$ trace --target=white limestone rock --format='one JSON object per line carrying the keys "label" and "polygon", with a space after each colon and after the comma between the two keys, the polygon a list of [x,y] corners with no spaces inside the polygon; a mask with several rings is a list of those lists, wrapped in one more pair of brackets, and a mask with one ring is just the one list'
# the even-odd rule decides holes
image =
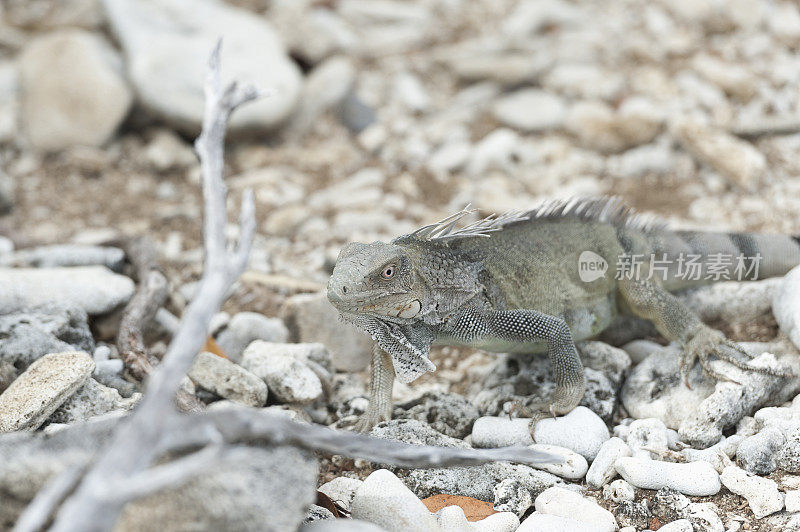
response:
{"label": "white limestone rock", "polygon": [[121,62],[114,49],[97,34],[75,29],[50,33],[33,40],[27,45],[19,59],[21,110],[21,125],[27,138],[36,149],[54,151],[78,145],[101,146],[111,138],[127,114],[134,98],[121,72]]}
{"label": "white limestone rock", "polygon": [[578,406],[565,416],[554,419],[544,419],[537,422],[534,431],[534,438],[537,443],[554,445],[568,448],[578,453],[589,461],[594,459],[603,443],[610,438],[608,428],[600,417],[586,407]]}
{"label": "white limestone rock", "polygon": [[530,431],[530,418],[513,418],[494,416],[485,416],[477,419],[473,426],[471,436],[472,446],[479,448],[492,448],[516,445],[529,445],[533,443]]}
{"label": "white limestone rock", "polygon": [[317,490],[328,496],[331,500],[340,505],[347,511],[351,511],[352,502],[357,490],[363,484],[362,480],[345,477],[337,477],[332,480],[321,485]]}
{"label": "white limestone rock", "polygon": [[533,444],[528,446],[530,449],[549,453],[562,459],[563,463],[547,463],[531,464],[534,468],[546,471],[562,478],[574,480],[582,479],[585,476],[589,466],[586,459],[581,455],[570,449],[554,445],[542,444]]}
{"label": "white limestone rock", "polygon": [[770,479],[751,475],[739,467],[732,465],[725,468],[720,476],[722,484],[731,491],[746,498],[751,509],[758,520],[783,509],[784,505],[784,495],[779,491],[776,482]]}
{"label": "white limestone rock", "polygon": [[404,483],[388,470],[380,469],[370,474],[358,488],[352,501],[352,517],[373,523],[382,527],[389,532],[403,532],[410,530],[437,532],[438,527],[435,519],[422,502],[407,488]]}
{"label": "white limestone rock", "polygon": [[566,106],[562,98],[557,95],[539,89],[525,88],[503,96],[495,102],[492,108],[493,116],[504,125],[525,132],[536,132],[557,129],[561,127],[566,117]]}
{"label": "white limestone rock", "polygon": [[201,352],[196,358],[187,375],[200,387],[212,392],[224,398],[250,406],[260,407],[265,405],[268,397],[268,388],[264,381],[258,376],[226,359],[209,352]]}
{"label": "white limestone rock", "polygon": [[638,488],[651,489],[671,488],[683,494],[695,496],[714,495],[721,489],[719,475],[710,463],[705,462],[677,463],[657,461],[646,458],[622,457],[617,460],[615,467],[618,473],[627,481]]}
{"label": "white limestone rock", "polygon": [[631,456],[632,452],[629,446],[621,439],[617,437],[613,437],[602,444],[586,475],[586,481],[588,486],[593,489],[598,489],[617,475],[615,464],[618,458]]}
{"label": "white limestone rock", "polygon": [[299,69],[288,56],[277,34],[264,17],[215,0],[200,0],[189,2],[178,0],[105,0],[104,5],[110,27],[125,52],[128,77],[135,87],[139,101],[155,115],[189,134],[198,134],[202,123],[203,103],[203,86],[209,54],[219,38],[223,38],[221,62],[224,67],[224,79],[253,84],[262,89],[271,91],[271,96],[245,106],[235,112],[228,124],[229,132],[272,130],[285,121],[295,108],[300,94],[302,79]]}
{"label": "white limestone rock", "polygon": [[116,274],[101,265],[88,267],[56,268],[0,268],[0,314],[8,314],[27,308],[50,304],[56,302],[64,306],[73,306],[81,308],[90,315],[99,315],[107,313],[127,303],[134,293],[134,283],[130,278]]}
{"label": "white limestone rock", "polygon": [[22,430],[35,430],[60,406],[80,388],[90,377],[94,368],[94,362],[88,354],[81,352],[50,353],[40,358],[28,367],[0,396],[0,433]]}
{"label": "white limestone rock", "polygon": [[581,522],[590,523],[595,526],[597,530],[605,530],[612,532],[617,528],[615,517],[611,513],[590,500],[573,491],[556,486],[548,489],[541,493],[535,500],[536,511],[545,514],[574,519]]}
{"label": "white limestone rock", "polygon": [[296,353],[298,345],[307,351],[309,345],[324,349],[320,344],[277,344],[260,341],[255,341],[244,352],[242,358],[242,366],[266,382],[268,387],[281,402],[293,404],[308,404],[320,398],[323,392],[322,384],[320,378],[304,359]]}

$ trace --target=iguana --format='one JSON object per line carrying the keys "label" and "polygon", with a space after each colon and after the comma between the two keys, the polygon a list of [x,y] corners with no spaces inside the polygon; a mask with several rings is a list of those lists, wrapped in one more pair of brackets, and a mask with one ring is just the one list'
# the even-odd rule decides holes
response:
{"label": "iguana", "polygon": [[[471,211],[465,210],[389,242],[351,243],[342,248],[327,288],[328,298],[343,319],[363,329],[375,340],[368,409],[356,427],[365,432],[380,421],[391,419],[391,394],[394,378],[406,383],[436,368],[428,357],[431,344],[469,346],[493,352],[548,353],[556,386],[551,401],[533,406],[532,419],[568,413],[580,403],[586,388],[584,373],[574,342],[595,336],[606,328],[619,313],[629,313],[650,320],[663,336],[682,345],[681,373],[685,379],[697,359],[708,376],[725,379],[708,364],[711,355],[745,369],[786,376],[776,370],[749,367],[744,351],[720,332],[707,326],[670,292],[713,279],[733,278],[742,272],[758,278],[782,275],[800,262],[800,239],[779,235],[671,231],[628,208],[616,197],[548,202],[532,210],[489,217],[457,229],[456,224]],[[700,278],[687,278],[686,271],[690,262],[703,264]],[[726,255],[731,258],[721,265],[713,260]]]}

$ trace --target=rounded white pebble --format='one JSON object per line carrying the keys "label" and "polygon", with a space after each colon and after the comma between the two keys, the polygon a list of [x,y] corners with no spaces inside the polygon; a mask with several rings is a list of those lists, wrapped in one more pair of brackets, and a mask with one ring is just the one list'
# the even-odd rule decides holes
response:
{"label": "rounded white pebble", "polygon": [[663,525],[659,528],[659,532],[693,532],[694,529],[692,523],[687,519],[679,519]]}
{"label": "rounded white pebble", "polygon": [[756,518],[759,519],[783,509],[784,503],[784,497],[773,480],[749,474],[737,466],[732,465],[725,468],[720,476],[722,483],[732,492],[742,496],[746,499]]}
{"label": "rounded white pebble", "polygon": [[549,453],[562,458],[563,463],[546,463],[532,464],[532,467],[549,472],[560,477],[573,480],[583,478],[587,471],[589,466],[585,458],[572,450],[567,448],[553,445],[541,444],[531,444],[528,449]]}
{"label": "rounded white pebble", "polygon": [[586,522],[579,521],[571,518],[534,512],[526,519],[520,525],[516,532],[598,532],[608,530],[608,528]]}
{"label": "rounded white pebble", "polygon": [[590,462],[594,459],[603,443],[611,437],[604,421],[596,414],[584,406],[578,406],[565,416],[554,419],[550,418],[541,420],[536,424],[534,434],[536,443],[555,445],[571,449],[584,457]]}
{"label": "rounded white pebble", "polygon": [[530,419],[524,418],[515,418],[486,416],[477,419],[474,423],[472,431],[472,443],[474,447],[483,448],[493,448],[517,445],[529,445],[533,443],[530,431]]}
{"label": "rounded white pebble", "polygon": [[633,486],[623,479],[618,479],[603,487],[603,497],[614,502],[619,503],[624,500],[631,501],[635,500],[635,490]]}
{"label": "rounded white pebble", "polygon": [[689,496],[703,496],[716,494],[721,488],[719,475],[712,465],[707,462],[677,463],[665,462],[637,457],[622,457],[617,460],[615,467],[618,473],[626,480],[634,486],[640,488],[657,490],[665,487],[670,488]]}
{"label": "rounded white pebble", "polygon": [[352,502],[351,513],[353,518],[371,522],[382,527],[390,532],[402,532],[410,530],[429,531],[434,532],[438,530],[436,520],[426,507],[403,482],[392,473],[384,468],[371,473],[358,488]]}
{"label": "rounded white pebble", "polygon": [[586,475],[586,481],[588,486],[593,489],[598,489],[612,479],[617,475],[615,464],[618,458],[622,457],[631,456],[632,452],[628,445],[621,439],[617,437],[613,437],[603,443]]}
{"label": "rounded white pebble", "polygon": [[501,512],[489,516],[479,521],[471,522],[471,528],[473,532],[513,532],[517,530],[520,525],[520,521],[516,514],[509,512]]}
{"label": "rounded white pebble", "polygon": [[617,528],[614,516],[593,501],[583,497],[579,494],[561,487],[551,487],[542,492],[535,500],[535,508],[537,512],[573,519],[595,525],[594,530],[605,530],[612,532]]}
{"label": "rounded white pebble", "polygon": [[784,501],[786,512],[796,512],[800,511],[800,490],[790,490],[786,492]]}
{"label": "rounded white pebble", "polygon": [[667,427],[660,419],[652,418],[638,419],[632,422],[629,427],[629,432],[626,441],[632,452],[632,456],[639,456],[657,459],[668,449],[668,439]]}

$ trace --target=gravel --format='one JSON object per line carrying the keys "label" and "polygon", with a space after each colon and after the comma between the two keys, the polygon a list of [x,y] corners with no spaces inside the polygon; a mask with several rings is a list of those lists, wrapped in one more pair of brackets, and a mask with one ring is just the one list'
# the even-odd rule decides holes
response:
{"label": "gravel", "polygon": [[231,317],[226,326],[216,334],[216,341],[225,354],[232,362],[240,363],[244,351],[253,341],[260,340],[278,343],[287,343],[289,335],[288,330],[280,319],[267,317],[253,312],[240,312]]}
{"label": "gravel", "polygon": [[194,381],[196,385],[219,396],[248,406],[259,407],[265,405],[268,397],[268,387],[261,378],[228,360],[208,352],[201,352],[196,358],[187,375]]}
{"label": "gravel", "polygon": [[280,402],[292,404],[308,404],[320,398],[323,392],[322,384],[319,377],[307,362],[313,355],[313,351],[324,351],[324,347],[319,344],[279,344],[260,341],[256,341],[249,345],[242,357],[242,367],[251,372],[261,379],[265,381],[269,389]]}

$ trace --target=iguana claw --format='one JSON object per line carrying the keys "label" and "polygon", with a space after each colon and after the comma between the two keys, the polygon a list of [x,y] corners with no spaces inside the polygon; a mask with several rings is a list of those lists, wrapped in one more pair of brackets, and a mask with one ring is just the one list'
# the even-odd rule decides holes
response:
{"label": "iguana claw", "polygon": [[704,326],[686,343],[680,362],[680,370],[686,385],[690,390],[689,373],[697,360],[706,374],[717,380],[733,382],[737,384],[742,384],[715,370],[710,363],[710,357],[714,356],[743,370],[772,375],[778,377],[793,377],[791,371],[783,371],[770,368],[754,367],[748,361],[727,351],[731,350],[750,359],[754,357],[736,343],[726,337],[719,331]]}

